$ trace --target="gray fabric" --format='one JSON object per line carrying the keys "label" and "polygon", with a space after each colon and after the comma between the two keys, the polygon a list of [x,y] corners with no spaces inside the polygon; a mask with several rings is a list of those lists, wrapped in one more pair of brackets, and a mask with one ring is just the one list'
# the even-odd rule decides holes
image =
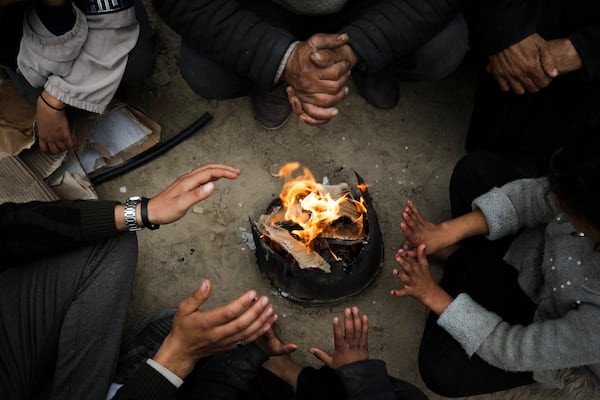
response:
{"label": "gray fabric", "polygon": [[[575,230],[566,215],[556,211],[551,214],[552,202],[547,201],[547,181],[543,179],[514,181],[475,200],[474,205],[483,211],[490,226],[490,237],[497,237],[525,228],[524,232],[515,239],[504,258],[519,271],[519,283],[527,283],[524,288],[538,303],[534,322],[528,326],[512,326],[493,317],[492,313],[477,307],[467,295],[460,295],[439,317],[438,324],[448,331],[470,354],[474,352],[492,365],[511,371],[533,371],[535,380],[559,388],[564,385],[557,377],[559,371],[568,368],[585,366],[595,377],[595,385],[600,384],[600,340],[597,333],[600,329],[600,253],[593,251],[594,244],[589,238],[570,235]],[[486,268],[483,259],[481,268]],[[545,218],[545,225],[539,225]]]}
{"label": "gray fabric", "polygon": [[0,273],[0,398],[16,400],[32,398],[52,378],[52,399],[91,399],[104,400],[116,367],[122,332],[132,287],[137,259],[137,242],[134,234],[126,233],[108,241],[31,262],[19,268],[12,268]]}
{"label": "gray fabric", "polygon": [[20,71],[33,87],[43,87],[53,96],[63,102],[77,108],[101,114],[112,99],[122,79],[126,66],[129,52],[135,47],[139,33],[139,28],[133,6],[123,11],[107,14],[86,16],[74,6],[77,18],[74,28],[62,36],[55,36],[46,29],[32,7],[26,16],[23,28],[23,35],[17,62]]}

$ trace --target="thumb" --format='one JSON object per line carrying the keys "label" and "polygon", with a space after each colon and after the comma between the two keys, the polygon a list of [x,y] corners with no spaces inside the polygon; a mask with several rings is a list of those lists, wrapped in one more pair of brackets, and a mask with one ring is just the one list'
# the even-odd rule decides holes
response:
{"label": "thumb", "polygon": [[212,286],[209,280],[204,280],[200,287],[197,288],[190,296],[185,299],[179,304],[178,311],[184,313],[185,315],[190,314],[197,311],[202,304],[208,299],[211,293]]}
{"label": "thumb", "polygon": [[212,181],[208,181],[210,182],[205,183],[195,190],[196,194],[197,201],[199,201],[203,200],[207,198],[213,193],[215,189],[215,185]]}
{"label": "thumb", "polygon": [[308,41],[311,46],[317,49],[334,49],[340,47],[344,45],[348,42],[349,38],[348,34],[326,34],[320,33],[314,35],[310,37]]}
{"label": "thumb", "polygon": [[321,349],[316,347],[314,347],[309,349],[310,352],[327,366],[331,366],[332,364],[333,359],[332,358],[328,353]]}
{"label": "thumb", "polygon": [[428,262],[427,258],[425,254],[426,244],[422,244],[418,246],[417,253],[417,259],[420,265],[426,267],[428,267]]}
{"label": "thumb", "polygon": [[556,60],[555,58],[549,50],[547,46],[540,48],[541,64],[544,71],[548,77],[554,78],[558,76],[558,72]]}
{"label": "thumb", "polygon": [[326,68],[340,61],[344,60],[343,55],[331,50],[327,49],[322,49],[314,51],[310,54],[310,59],[313,64],[317,67],[322,68]]}

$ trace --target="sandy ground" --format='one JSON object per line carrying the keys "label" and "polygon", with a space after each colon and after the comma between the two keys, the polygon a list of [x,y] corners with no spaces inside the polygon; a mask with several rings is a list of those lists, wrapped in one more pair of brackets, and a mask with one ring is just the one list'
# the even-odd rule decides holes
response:
{"label": "sandy ground", "polygon": [[[441,82],[401,84],[400,104],[391,111],[377,111],[353,92],[340,107],[340,115],[324,127],[308,127],[293,116],[286,126],[277,131],[266,131],[255,123],[247,97],[226,101],[208,101],[198,97],[183,82],[175,65],[179,38],[156,18],[150,8],[149,12],[164,45],[156,64],[153,80],[142,87],[128,90],[127,100],[147,111],[163,127],[163,137],[171,137],[207,111],[214,118],[192,137],[161,157],[123,176],[97,186],[100,198],[121,200],[130,195],[153,196],[178,176],[196,166],[211,162],[229,163],[242,169],[242,175],[236,181],[218,181],[213,196],[201,203],[180,221],[156,231],[142,231],[138,234],[140,249],[138,271],[129,313],[129,324],[134,323],[152,311],[171,307],[190,294],[205,277],[213,282],[214,290],[206,308],[224,304],[251,288],[270,296],[280,318],[278,325],[280,336],[299,345],[294,357],[299,363],[317,366],[322,365],[307,350],[314,344],[332,350],[331,317],[341,314],[344,307],[356,305],[370,317],[370,357],[385,359],[390,374],[413,383],[424,389],[431,399],[442,399],[424,387],[417,369],[417,352],[427,311],[412,298],[393,298],[388,291],[400,285],[391,274],[394,252],[403,239],[399,226],[401,209],[406,199],[413,199],[427,217],[435,221],[449,216],[447,185],[453,166],[464,153],[463,145],[472,103],[473,72],[467,65]],[[310,168],[318,180],[326,176],[335,184],[335,170],[356,170],[367,182],[377,213],[385,247],[383,265],[373,283],[357,296],[332,306],[304,307],[285,299],[259,270],[254,251],[244,239],[250,228],[249,218],[256,219],[281,189],[282,181],[272,175],[279,165],[295,160]],[[538,399],[559,398],[557,394],[534,387],[475,397],[481,399]],[[433,265],[434,276],[440,278],[441,266]]]}

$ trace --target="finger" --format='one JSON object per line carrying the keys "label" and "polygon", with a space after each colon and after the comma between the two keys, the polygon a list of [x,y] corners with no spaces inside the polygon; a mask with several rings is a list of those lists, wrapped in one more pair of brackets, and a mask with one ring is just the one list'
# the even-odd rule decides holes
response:
{"label": "finger", "polygon": [[[250,290],[235,300],[225,305],[209,311],[205,312],[203,317],[209,326],[214,326],[223,325],[232,321],[238,317],[242,312],[248,309],[251,305],[255,305],[259,303],[256,292],[254,290]],[[265,308],[266,304],[261,310]]]}
{"label": "finger", "polygon": [[353,325],[353,338],[355,339],[358,337],[360,341],[360,336],[362,333],[362,319],[360,315],[359,308],[355,306],[351,308],[352,313]]}
{"label": "finger", "polygon": [[221,165],[212,165],[211,165],[198,168],[182,176],[181,178],[185,188],[191,190],[200,186],[206,183],[216,181],[222,178],[235,179],[240,176],[241,170],[231,166]]}
{"label": "finger", "polygon": [[418,246],[417,251],[417,259],[420,266],[424,268],[429,268],[429,266],[427,258],[425,254],[426,248],[426,244],[422,244]]}
{"label": "finger", "polygon": [[354,337],[354,324],[353,320],[352,311],[349,307],[344,310],[344,336],[346,340],[345,341],[347,342]]}
{"label": "finger", "polygon": [[514,93],[519,95],[523,95],[526,91],[524,87],[521,83],[521,82],[514,79],[508,79],[507,83],[509,87]]}
{"label": "finger", "polygon": [[[322,49],[311,52],[310,57],[311,62],[318,68],[326,68],[343,61],[349,62],[343,58],[343,54],[339,52],[333,51],[329,49]],[[349,69],[349,65],[345,68]]]}
{"label": "finger", "polygon": [[361,332],[360,343],[361,347],[367,348],[368,346],[368,316],[366,315],[362,315],[361,320],[362,324],[361,325]]}
{"label": "finger", "polygon": [[302,105],[305,114],[314,119],[320,121],[324,120],[328,121],[333,118],[339,114],[339,110],[335,107],[322,107],[308,103],[303,102]]}
{"label": "finger", "polygon": [[49,145],[47,141],[40,138],[39,138],[38,142],[40,149],[43,153],[49,153],[50,151]]}
{"label": "finger", "polygon": [[333,363],[333,358],[328,353],[323,350],[319,348],[314,347],[309,349],[310,352],[314,355],[326,365],[330,367]]}
{"label": "finger", "polygon": [[342,349],[344,345],[344,334],[342,330],[340,319],[337,316],[332,319],[333,332],[334,340],[334,347],[337,349]]}
{"label": "finger", "polygon": [[349,92],[349,88],[346,86],[336,94],[320,93],[294,92],[300,102],[305,103],[316,105],[322,107],[332,107],[342,102]]}
{"label": "finger", "polygon": [[410,211],[411,216],[412,215],[420,222],[424,221],[424,218],[423,218],[415,204],[410,200],[407,200],[407,207]]}
{"label": "finger", "polygon": [[198,311],[199,307],[207,300],[210,295],[212,288],[212,283],[208,280],[204,280],[200,286],[189,296],[183,300],[179,303],[177,313],[180,314],[187,315],[192,313]]}
{"label": "finger", "polygon": [[548,78],[553,78],[557,77],[559,73],[557,63],[555,58],[549,50],[547,46],[545,46],[540,49],[540,60],[542,67]]}
{"label": "finger", "polygon": [[308,39],[308,43],[312,46],[318,49],[333,49],[344,45],[349,41],[349,37],[346,33],[340,34],[326,34],[320,33],[312,36]]}
{"label": "finger", "polygon": [[397,297],[403,297],[409,295],[409,292],[405,289],[394,289],[390,291],[390,294]]}
{"label": "finger", "polygon": [[274,307],[270,305],[265,308],[262,314],[255,319],[250,319],[249,325],[244,328],[243,327],[246,321],[243,321],[244,316],[240,316],[239,321],[232,322],[237,331],[228,337],[229,342],[234,345],[240,340],[244,343],[250,343],[257,339],[269,330],[278,319],[278,315],[274,313]]}
{"label": "finger", "polygon": [[48,146],[49,152],[54,155],[60,154],[62,151],[58,146],[56,142],[47,142]]}
{"label": "finger", "polygon": [[[216,330],[220,337],[229,337],[241,334],[242,338],[255,334],[257,331],[262,330],[258,336],[264,334],[274,320],[270,321],[271,317],[275,316],[273,306],[269,304],[269,298],[263,295],[261,298],[249,307],[241,311],[229,321],[217,327]],[[231,317],[232,313],[227,315]],[[235,339],[234,342],[239,339]]]}
{"label": "finger", "polygon": [[349,77],[350,63],[346,60],[342,60],[324,68],[319,69],[317,75],[320,80],[325,81],[330,81],[335,82],[336,86],[342,87],[347,81]]}

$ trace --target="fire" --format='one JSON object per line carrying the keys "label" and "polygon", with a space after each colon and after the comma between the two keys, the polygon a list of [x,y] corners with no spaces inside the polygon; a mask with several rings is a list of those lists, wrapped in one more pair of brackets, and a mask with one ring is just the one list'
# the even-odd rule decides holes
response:
{"label": "fire", "polygon": [[[305,245],[309,250],[311,242],[327,229],[344,214],[340,212],[342,207],[352,206],[356,207],[358,217],[352,220],[352,224],[358,224],[362,233],[363,215],[367,210],[362,197],[357,201],[349,197],[349,191],[332,195],[330,187],[317,183],[309,169],[304,166],[302,175],[293,178],[293,173],[300,168],[300,164],[296,162],[286,164],[279,170],[279,177],[286,179],[279,197],[285,210],[285,219],[299,225],[302,229],[292,231]],[[361,192],[366,191],[366,187],[360,187]]]}

